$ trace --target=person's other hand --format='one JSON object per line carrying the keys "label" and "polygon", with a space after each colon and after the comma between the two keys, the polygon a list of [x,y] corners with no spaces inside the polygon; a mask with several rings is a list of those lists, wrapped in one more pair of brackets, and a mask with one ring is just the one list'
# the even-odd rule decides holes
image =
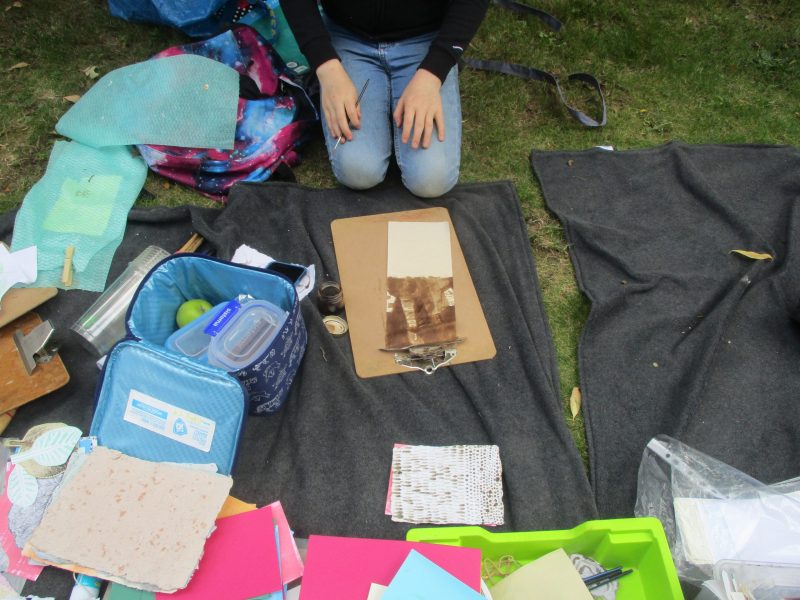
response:
{"label": "person's other hand", "polygon": [[444,141],[445,137],[444,115],[440,91],[441,81],[429,71],[420,68],[412,78],[399,100],[393,115],[395,124],[398,128],[402,126],[402,143],[407,143],[413,128],[412,149],[421,146],[428,149],[435,125],[439,141]]}
{"label": "person's other hand", "polygon": [[360,109],[356,106],[357,92],[355,87],[340,61],[336,59],[331,59],[318,67],[316,72],[320,83],[321,93],[321,104],[328,128],[332,136],[337,139],[343,137],[343,141],[352,140],[351,126],[357,129],[360,125]]}

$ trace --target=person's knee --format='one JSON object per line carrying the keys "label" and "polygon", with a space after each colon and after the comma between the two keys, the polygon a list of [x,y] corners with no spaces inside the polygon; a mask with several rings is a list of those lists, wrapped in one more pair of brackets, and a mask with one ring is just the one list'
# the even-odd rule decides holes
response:
{"label": "person's knee", "polygon": [[[449,192],[457,183],[459,176],[459,166],[458,162],[447,161],[442,155],[425,156],[421,155],[422,160],[417,161],[413,168],[408,168],[402,171],[402,181],[406,188],[415,195],[422,198],[437,198]],[[425,149],[418,152],[425,152]]]}
{"label": "person's knee", "polygon": [[388,167],[388,160],[378,158],[362,152],[342,152],[340,156],[335,158],[333,168],[336,179],[342,184],[349,188],[357,190],[363,190],[371,188],[382,182],[385,178]]}

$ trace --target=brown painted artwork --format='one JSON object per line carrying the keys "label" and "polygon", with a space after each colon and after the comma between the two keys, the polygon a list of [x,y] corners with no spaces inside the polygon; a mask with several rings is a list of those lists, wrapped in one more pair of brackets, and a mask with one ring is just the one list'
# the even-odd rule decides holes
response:
{"label": "brown painted artwork", "polygon": [[456,340],[456,318],[453,285],[453,278],[431,277],[408,277],[402,278],[390,277],[387,281],[387,302],[386,341],[387,349],[398,349],[416,345],[434,344]]}

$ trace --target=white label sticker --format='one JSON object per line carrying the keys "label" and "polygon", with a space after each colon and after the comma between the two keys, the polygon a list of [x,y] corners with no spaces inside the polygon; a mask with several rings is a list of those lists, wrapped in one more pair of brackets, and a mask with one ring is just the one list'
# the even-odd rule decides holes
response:
{"label": "white label sticker", "polygon": [[124,417],[125,421],[207,453],[210,449],[215,431],[216,422],[196,414],[174,406],[132,389],[130,393]]}

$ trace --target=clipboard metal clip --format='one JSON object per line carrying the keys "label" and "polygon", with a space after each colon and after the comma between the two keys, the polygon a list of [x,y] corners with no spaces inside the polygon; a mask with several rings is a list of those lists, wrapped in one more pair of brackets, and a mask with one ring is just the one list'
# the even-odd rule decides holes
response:
{"label": "clipboard metal clip", "polygon": [[440,367],[449,363],[456,357],[457,353],[456,345],[464,341],[461,337],[452,341],[435,344],[429,344],[405,347],[401,352],[395,353],[395,362],[399,365],[411,369],[422,370],[426,375],[431,375]]}
{"label": "clipboard metal clip", "polygon": [[28,375],[32,375],[35,368],[38,363],[44,363],[50,361],[57,350],[51,343],[55,331],[51,322],[47,320],[38,325],[25,336],[20,329],[14,333],[13,338],[16,347]]}

